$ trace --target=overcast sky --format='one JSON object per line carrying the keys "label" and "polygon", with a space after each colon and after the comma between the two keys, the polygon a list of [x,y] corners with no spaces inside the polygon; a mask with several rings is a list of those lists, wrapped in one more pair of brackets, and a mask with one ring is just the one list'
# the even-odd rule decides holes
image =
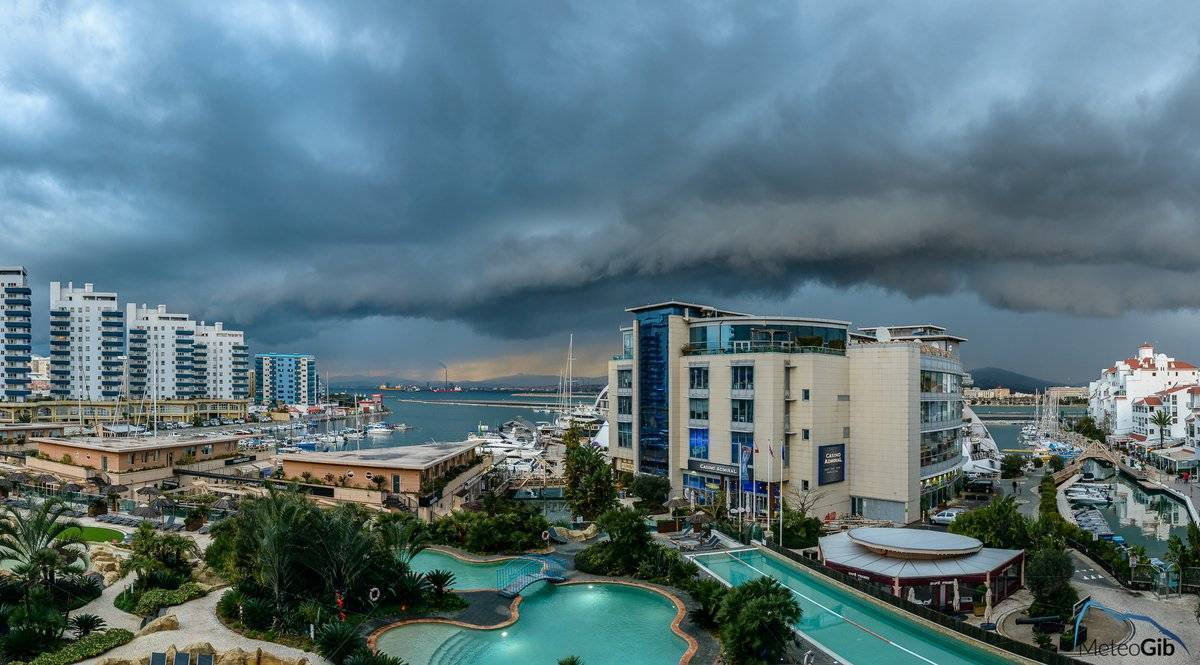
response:
{"label": "overcast sky", "polygon": [[996,365],[1052,380],[1083,381],[1146,339],[1177,356],[1200,361],[1200,69],[1197,3],[853,3],[389,2],[7,2],[0,5],[0,262],[28,266],[36,293],[35,342],[45,351],[47,282],[72,280],[246,330],[253,351],[316,352],[328,373],[429,377],[445,362],[453,380],[525,371],[557,373],[570,331],[577,335],[582,373],[598,373],[630,305],[679,297],[753,311],[851,319],[857,324],[938,322],[971,339],[963,351],[968,367]]}

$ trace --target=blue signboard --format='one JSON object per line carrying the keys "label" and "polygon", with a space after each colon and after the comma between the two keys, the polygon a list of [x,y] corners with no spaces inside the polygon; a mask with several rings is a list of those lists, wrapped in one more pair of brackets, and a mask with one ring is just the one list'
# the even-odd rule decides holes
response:
{"label": "blue signboard", "polygon": [[831,444],[819,446],[818,451],[819,458],[818,485],[825,485],[845,481],[845,444]]}

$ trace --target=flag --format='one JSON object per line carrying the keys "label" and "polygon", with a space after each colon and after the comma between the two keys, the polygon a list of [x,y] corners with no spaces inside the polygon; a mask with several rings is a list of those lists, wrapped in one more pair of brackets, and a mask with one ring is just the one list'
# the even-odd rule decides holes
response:
{"label": "flag", "polygon": [[773,448],[770,441],[768,441],[768,452],[770,457],[773,458]]}

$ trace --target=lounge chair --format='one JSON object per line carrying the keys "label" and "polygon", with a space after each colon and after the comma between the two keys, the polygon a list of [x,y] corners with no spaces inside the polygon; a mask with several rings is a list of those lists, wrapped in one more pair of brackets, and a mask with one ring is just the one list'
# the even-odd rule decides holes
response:
{"label": "lounge chair", "polygon": [[702,542],[690,541],[684,543],[680,543],[680,548],[684,550],[693,551],[697,551],[707,549],[712,549],[720,542],[716,535],[711,535]]}
{"label": "lounge chair", "polygon": [[695,535],[693,527],[689,526],[683,531],[673,534],[668,534],[669,539],[677,541],[683,541],[691,539]]}
{"label": "lounge chair", "polygon": [[185,651],[177,651],[174,658],[173,665],[190,665],[190,654]]}
{"label": "lounge chair", "polygon": [[167,665],[165,652],[153,652],[150,658],[149,665]]}
{"label": "lounge chair", "polygon": [[209,654],[197,654],[196,665],[214,665],[214,659],[213,655]]}

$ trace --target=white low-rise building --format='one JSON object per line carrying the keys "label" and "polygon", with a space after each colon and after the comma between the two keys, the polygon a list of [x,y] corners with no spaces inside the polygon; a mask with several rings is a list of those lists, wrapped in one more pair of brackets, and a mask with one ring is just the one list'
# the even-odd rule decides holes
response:
{"label": "white low-rise building", "polygon": [[[1194,385],[1200,382],[1200,373],[1195,365],[1155,352],[1153,346],[1147,343],[1139,347],[1137,356],[1118,361],[1112,366],[1101,371],[1099,379],[1089,383],[1089,414],[1101,428],[1117,438],[1126,438],[1133,434],[1142,434],[1135,430],[1135,403],[1151,395],[1181,386]],[[1149,410],[1139,414],[1148,417]]]}

